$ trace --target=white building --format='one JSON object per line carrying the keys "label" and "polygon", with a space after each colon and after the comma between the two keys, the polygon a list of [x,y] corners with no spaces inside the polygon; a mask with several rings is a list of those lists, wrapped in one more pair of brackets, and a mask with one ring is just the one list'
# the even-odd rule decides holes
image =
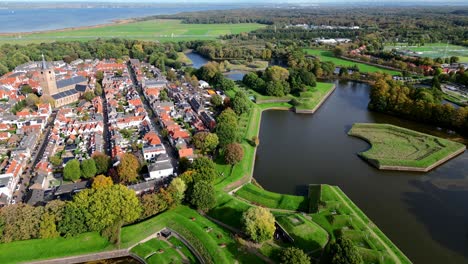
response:
{"label": "white building", "polygon": [[164,154],[162,155],[161,155],[157,158],[155,163],[148,166],[149,174],[149,178],[145,178],[145,180],[150,181],[148,180],[161,179],[167,177],[173,174],[174,173],[174,169],[172,165],[169,157],[165,154]]}
{"label": "white building", "polygon": [[146,146],[142,148],[143,155],[146,161],[155,160],[158,155],[166,154],[166,151],[163,145],[161,144],[153,146]]}

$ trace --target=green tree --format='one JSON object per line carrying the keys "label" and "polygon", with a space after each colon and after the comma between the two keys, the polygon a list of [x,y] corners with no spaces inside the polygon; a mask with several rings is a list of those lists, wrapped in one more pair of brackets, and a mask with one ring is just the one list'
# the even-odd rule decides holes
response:
{"label": "green tree", "polygon": [[53,156],[49,157],[49,160],[52,165],[56,167],[60,166],[61,164],[62,166],[62,159],[58,156]]}
{"label": "green tree", "polygon": [[214,162],[210,159],[208,157],[202,156],[203,157],[196,158],[193,162],[191,168],[191,169],[196,172],[196,176],[194,176],[194,180],[196,181],[200,181],[213,182],[216,178],[217,173]]}
{"label": "green tree", "polygon": [[328,263],[335,264],[360,264],[364,263],[362,258],[357,249],[352,243],[352,241],[348,239],[340,237],[336,241],[332,241],[329,245],[327,245],[325,256],[328,260],[327,264]]}
{"label": "green tree", "polygon": [[86,221],[85,213],[85,208],[82,208],[87,205],[82,205],[72,202],[68,202],[65,206],[63,214],[63,218],[59,222],[58,231],[66,237],[74,236],[88,231],[85,221]]}
{"label": "green tree", "polygon": [[172,196],[174,200],[174,205],[176,205],[180,204],[183,200],[185,196],[185,192],[187,188],[187,186],[183,180],[179,178],[174,178],[168,187],[167,190]]}
{"label": "green tree", "polygon": [[210,99],[210,103],[216,108],[218,108],[222,106],[223,105],[223,101],[221,96],[217,94],[213,95]]}
{"label": "green tree", "polygon": [[219,82],[218,86],[221,90],[225,91],[229,91],[234,89],[236,85],[234,81],[230,79],[226,78],[223,76]]}
{"label": "green tree", "polygon": [[4,65],[1,63],[0,64],[0,76],[1,76],[9,72],[8,68]]}
{"label": "green tree", "polygon": [[192,194],[191,195],[190,203],[198,209],[198,210],[207,211],[214,207],[216,204],[216,198],[214,188],[212,184],[204,181],[200,181],[200,182],[195,183]]}
{"label": "green tree", "polygon": [[270,66],[272,67],[268,67],[265,71],[265,79],[268,81],[278,82],[285,81],[289,78],[289,71],[286,69],[282,67],[278,66]]}
{"label": "green tree", "polygon": [[21,86],[20,90],[22,94],[26,95],[32,93],[33,93],[33,88],[32,90],[31,86],[26,84],[26,85]]}
{"label": "green tree", "polygon": [[113,186],[113,182],[111,177],[107,177],[101,174],[95,177],[94,178],[92,184],[92,188],[95,189],[105,188]]}
{"label": "green tree", "polygon": [[302,250],[294,247],[289,247],[282,250],[279,257],[280,261],[281,264],[310,264],[311,260],[309,256]]}
{"label": "green tree", "polygon": [[124,153],[121,158],[120,163],[117,168],[118,175],[121,182],[125,183],[129,183],[137,181],[138,173],[138,172],[140,165],[138,160],[134,155],[129,153]]}
{"label": "green tree", "polygon": [[195,147],[196,148],[200,150],[203,154],[210,153],[215,150],[219,143],[218,137],[216,134],[208,132],[199,132],[193,136],[192,141]]}
{"label": "green tree", "polygon": [[80,204],[85,211],[86,220],[86,224],[91,231],[101,231],[117,223],[130,223],[138,219],[141,213],[141,205],[134,191],[120,184],[117,184],[107,188],[90,189],[83,190],[74,196],[73,203]]}
{"label": "green tree", "polygon": [[85,100],[89,101],[93,101],[91,100],[94,99],[96,96],[92,91],[89,91],[85,92],[82,96]]}
{"label": "green tree", "polygon": [[239,143],[232,143],[228,145],[227,145],[224,151],[224,155],[226,163],[232,165],[234,165],[238,163],[243,159],[244,155],[244,151],[242,147]]}
{"label": "green tree", "polygon": [[241,221],[243,225],[243,228],[247,235],[254,241],[260,243],[272,239],[275,231],[275,218],[268,209],[261,207],[252,207],[243,213]]}
{"label": "green tree", "polygon": [[39,233],[39,237],[42,238],[52,238],[59,237],[59,233],[56,226],[55,217],[52,215],[48,213],[44,213],[41,218],[40,228]]}
{"label": "green tree", "polygon": [[95,87],[95,91],[94,89],[95,95],[100,96],[104,93],[103,92],[102,85],[98,82],[96,82]]}
{"label": "green tree", "polygon": [[30,239],[39,238],[40,225],[41,221],[41,216],[43,212],[43,207],[35,207],[25,204],[15,204],[4,207],[0,209],[0,232],[1,230],[0,237],[1,241],[6,243],[18,240],[26,240]]}
{"label": "green tree", "polygon": [[249,99],[246,94],[242,91],[238,91],[235,95],[231,102],[234,112],[238,115],[240,115],[244,113],[248,113],[250,109],[251,105],[251,103]]}
{"label": "green tree", "polygon": [[110,157],[105,154],[97,152],[95,152],[92,157],[95,162],[96,168],[97,169],[96,174],[105,174],[107,173],[110,166],[111,161]]}
{"label": "green tree", "polygon": [[215,130],[219,140],[219,146],[224,147],[230,143],[237,142],[239,138],[239,134],[238,130],[239,130],[238,124],[237,117],[235,113],[232,109],[228,108],[219,115],[217,119],[217,125]]}
{"label": "green tree", "polygon": [[96,175],[97,171],[96,165],[94,159],[86,159],[88,160],[83,160],[81,164],[81,176],[88,179]]}
{"label": "green tree", "polygon": [[81,175],[80,166],[79,160],[73,159],[67,162],[63,171],[63,176],[65,180],[68,180],[75,181],[79,179]]}

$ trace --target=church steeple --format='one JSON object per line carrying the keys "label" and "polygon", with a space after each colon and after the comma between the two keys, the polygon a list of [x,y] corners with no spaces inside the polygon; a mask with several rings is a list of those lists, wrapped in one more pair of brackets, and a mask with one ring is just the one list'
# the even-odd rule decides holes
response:
{"label": "church steeple", "polygon": [[44,54],[42,54],[42,63],[41,68],[44,70],[48,68],[47,65],[46,61],[45,60]]}

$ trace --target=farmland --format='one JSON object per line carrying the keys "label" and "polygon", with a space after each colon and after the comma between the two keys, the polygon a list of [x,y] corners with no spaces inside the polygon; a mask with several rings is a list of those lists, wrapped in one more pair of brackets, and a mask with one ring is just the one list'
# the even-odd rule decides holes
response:
{"label": "farmland", "polygon": [[372,145],[371,149],[361,153],[359,155],[373,165],[380,169],[401,170],[427,171],[437,166],[460,153],[464,151],[466,147],[462,144],[395,126],[384,124],[354,124],[348,134],[366,140]]}
{"label": "farmland", "polygon": [[109,25],[93,27],[64,30],[48,31],[31,33],[4,35],[0,36],[0,43],[20,44],[50,42],[59,41],[85,41],[100,38],[108,39],[109,38],[115,38],[134,39],[150,41],[159,41],[163,42],[168,41],[203,40],[215,39],[221,35],[234,34],[251,31],[265,26],[264,25],[252,23],[230,24],[183,24],[178,20],[149,20],[145,21]]}
{"label": "farmland", "polygon": [[385,50],[390,50],[395,49],[405,54],[413,56],[435,58],[445,58],[447,57],[456,56],[460,58],[460,62],[468,62],[468,48],[460,46],[444,43],[428,43],[421,46],[410,46],[405,43],[398,43],[394,44],[385,46]]}
{"label": "farmland", "polygon": [[323,61],[330,62],[332,62],[337,66],[351,67],[357,65],[357,68],[358,66],[360,72],[372,72],[370,73],[378,72],[382,72],[387,73],[393,75],[397,75],[400,73],[397,71],[391,70],[377,67],[372,65],[365,64],[347,60],[335,57],[332,52],[332,51],[327,50],[313,49],[304,49],[307,54],[315,56],[319,58]]}

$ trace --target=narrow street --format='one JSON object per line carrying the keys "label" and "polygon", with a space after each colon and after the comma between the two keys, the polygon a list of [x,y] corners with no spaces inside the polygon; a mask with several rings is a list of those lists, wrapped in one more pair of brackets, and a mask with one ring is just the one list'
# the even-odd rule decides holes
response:
{"label": "narrow street", "polygon": [[32,173],[34,169],[37,164],[42,158],[49,141],[50,134],[57,114],[57,110],[54,110],[49,118],[48,122],[43,133],[42,134],[36,147],[31,154],[32,156],[27,166],[25,171],[24,171],[20,180],[21,184],[19,190],[15,192],[16,200],[19,201],[25,202],[24,200],[27,190],[28,186],[30,186],[33,177]]}

